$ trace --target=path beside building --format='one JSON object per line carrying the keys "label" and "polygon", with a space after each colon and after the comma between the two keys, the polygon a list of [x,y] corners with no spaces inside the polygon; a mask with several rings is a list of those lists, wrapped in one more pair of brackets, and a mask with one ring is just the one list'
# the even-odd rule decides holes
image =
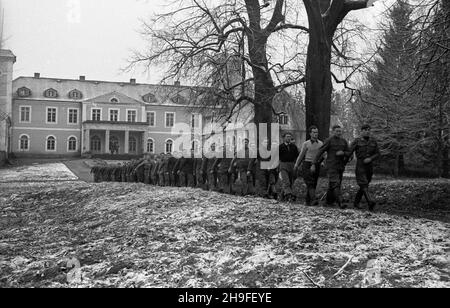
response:
{"label": "path beside building", "polygon": [[63,163],[81,180],[87,182],[93,182],[93,177],[90,172],[90,169],[84,160],[70,160],[72,161],[67,161]]}

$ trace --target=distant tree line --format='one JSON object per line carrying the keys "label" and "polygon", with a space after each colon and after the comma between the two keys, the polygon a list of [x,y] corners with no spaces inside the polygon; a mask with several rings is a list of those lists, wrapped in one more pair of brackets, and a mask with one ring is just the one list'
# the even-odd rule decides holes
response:
{"label": "distant tree line", "polygon": [[370,123],[379,141],[385,164],[384,168],[393,170],[394,175],[408,174],[416,170],[419,174],[449,177],[449,157],[450,71],[450,0],[429,0],[411,3],[406,0],[399,0],[387,12],[387,21],[382,24],[383,32],[378,54],[366,75],[367,83],[361,87],[361,95],[354,102],[355,115],[359,121]]}

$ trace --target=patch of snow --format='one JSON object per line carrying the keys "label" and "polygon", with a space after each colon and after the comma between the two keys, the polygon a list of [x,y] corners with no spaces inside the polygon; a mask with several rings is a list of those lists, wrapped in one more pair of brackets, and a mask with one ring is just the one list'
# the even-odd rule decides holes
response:
{"label": "patch of snow", "polygon": [[78,178],[62,163],[50,163],[44,164],[27,166],[13,167],[15,168],[0,169],[0,182],[23,182],[42,181],[77,180]]}

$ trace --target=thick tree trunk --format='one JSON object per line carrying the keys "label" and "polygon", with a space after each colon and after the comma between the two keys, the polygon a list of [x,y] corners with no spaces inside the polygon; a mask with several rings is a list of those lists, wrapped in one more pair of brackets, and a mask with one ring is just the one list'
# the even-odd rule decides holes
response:
{"label": "thick tree trunk", "polygon": [[326,45],[325,41],[312,31],[310,37],[306,70],[306,95],[305,99],[306,115],[306,129],[313,125],[317,126],[319,129],[321,139],[326,139],[329,135],[330,127],[332,83],[331,78],[331,54]]}
{"label": "thick tree trunk", "polygon": [[[306,130],[312,125],[319,127],[319,135],[322,140],[326,139],[329,135],[330,127],[331,105],[332,84],[331,77],[331,50],[332,40],[338,23],[338,19],[342,15],[329,12],[326,13],[331,3],[331,0],[321,0],[317,2],[304,0],[305,6],[307,11],[309,24],[309,40],[308,53],[306,67],[306,94],[305,98],[306,116]],[[335,4],[341,6],[337,11],[341,9],[343,2],[339,0]],[[323,17],[325,13],[328,14],[328,18]]]}
{"label": "thick tree trunk", "polygon": [[273,111],[272,107],[273,99],[276,93],[276,89],[268,68],[268,61],[266,53],[267,39],[269,37],[260,30],[254,30],[253,34],[248,37],[248,47],[250,60],[254,65],[252,69],[254,78],[254,122],[257,126],[257,130],[258,145],[261,141],[259,139],[259,124],[267,124],[267,137],[270,143],[271,141],[271,124],[273,120]]}

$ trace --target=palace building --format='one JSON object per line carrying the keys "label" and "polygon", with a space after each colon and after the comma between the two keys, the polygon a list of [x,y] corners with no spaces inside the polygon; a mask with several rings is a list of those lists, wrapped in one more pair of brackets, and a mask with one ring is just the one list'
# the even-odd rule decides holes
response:
{"label": "palace building", "polygon": [[[141,155],[146,152],[157,153],[173,151],[174,137],[171,131],[175,123],[185,123],[194,128],[203,127],[203,115],[195,107],[192,100],[198,99],[192,94],[194,88],[181,85],[177,82],[171,85],[138,84],[134,78],[127,82],[113,82],[90,80],[83,75],[76,79],[45,78],[36,73],[31,77],[19,77],[12,80],[13,68],[16,58],[10,50],[0,50],[0,151],[4,156],[12,153],[16,157],[75,157],[87,153],[95,155],[110,154]],[[300,139],[304,139],[304,128],[290,126],[300,126],[289,119],[291,115],[287,113],[280,116],[280,121],[284,129],[302,133]]]}

